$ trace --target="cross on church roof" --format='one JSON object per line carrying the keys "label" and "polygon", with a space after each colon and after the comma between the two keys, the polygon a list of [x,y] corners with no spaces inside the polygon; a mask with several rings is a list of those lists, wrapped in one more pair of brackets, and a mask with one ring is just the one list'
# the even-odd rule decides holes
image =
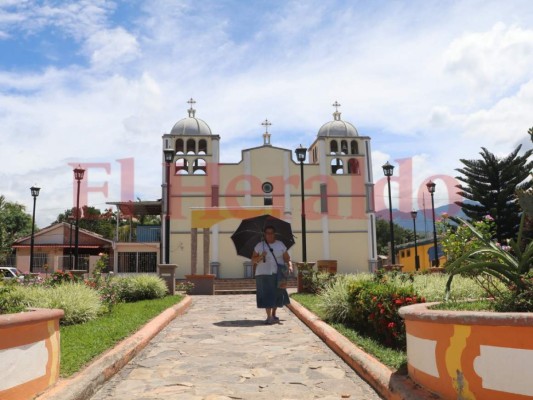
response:
{"label": "cross on church roof", "polygon": [[335,107],[335,111],[338,112],[338,107],[339,107],[342,105],[340,104],[336,101],[334,101],[336,102],[331,105]]}
{"label": "cross on church roof", "polygon": [[194,117],[195,115],[195,111],[196,111],[193,107],[193,106],[196,102],[193,98],[189,98],[191,99],[186,102],[189,104],[190,104],[190,108],[188,109],[189,117]]}
{"label": "cross on church roof", "polygon": [[273,124],[269,122],[268,119],[265,119],[265,120],[261,125],[265,126],[265,133],[268,133],[268,127],[272,125]]}

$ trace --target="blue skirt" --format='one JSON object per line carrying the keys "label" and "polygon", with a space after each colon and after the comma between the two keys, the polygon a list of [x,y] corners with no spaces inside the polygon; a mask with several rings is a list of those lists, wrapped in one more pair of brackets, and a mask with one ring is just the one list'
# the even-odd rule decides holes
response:
{"label": "blue skirt", "polygon": [[282,307],[290,303],[289,297],[286,289],[277,288],[277,278],[275,273],[271,275],[256,275],[256,299],[258,308],[271,308]]}

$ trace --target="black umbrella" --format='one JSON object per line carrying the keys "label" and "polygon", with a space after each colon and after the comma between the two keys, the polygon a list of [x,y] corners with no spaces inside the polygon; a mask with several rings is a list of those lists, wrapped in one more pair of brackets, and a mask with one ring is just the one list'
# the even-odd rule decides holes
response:
{"label": "black umbrella", "polygon": [[294,237],[292,232],[291,225],[287,222],[267,214],[242,220],[239,226],[231,237],[237,251],[237,254],[251,259],[253,253],[254,247],[263,240],[263,231],[266,226],[273,226],[276,232],[275,233],[276,239],[282,241],[288,249],[294,244]]}

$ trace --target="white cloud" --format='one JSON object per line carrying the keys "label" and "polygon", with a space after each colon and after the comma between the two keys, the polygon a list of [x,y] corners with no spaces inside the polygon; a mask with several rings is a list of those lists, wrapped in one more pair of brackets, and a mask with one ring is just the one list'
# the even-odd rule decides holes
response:
{"label": "white cloud", "polygon": [[84,45],[84,49],[90,56],[91,64],[98,69],[114,67],[115,68],[120,65],[125,64],[132,61],[140,55],[140,49],[136,37],[126,31],[125,29],[120,27],[113,29],[101,30],[96,32],[89,36]]}
{"label": "white cloud", "polygon": [[446,71],[462,79],[471,86],[471,90],[476,91],[476,97],[480,94],[501,96],[507,90],[529,78],[533,69],[533,30],[514,26],[507,27],[504,23],[497,22],[490,31],[467,33],[454,40],[444,54],[444,59]]}
{"label": "white cloud", "polygon": [[[429,2],[416,7],[402,2],[384,5],[284,2],[230,7],[219,2],[143,2],[143,14],[134,16],[127,24],[112,15],[116,7],[111,2],[88,2],[21,4],[5,23],[0,13],[0,32],[38,37],[44,30],[58,29],[77,43],[74,51],[87,57],[88,64],[26,72],[0,71],[0,134],[3,140],[0,156],[4,161],[1,191],[30,201],[27,190],[38,173],[55,175],[43,185],[42,207],[59,211],[70,206],[71,174],[67,160],[93,160],[109,162],[118,170],[116,159],[135,157],[135,189],[145,199],[160,197],[160,134],[169,131],[176,121],[186,116],[187,98],[196,97],[197,117],[204,119],[221,138],[221,161],[239,161],[243,143],[262,144],[263,119],[272,120],[272,144],[290,147],[311,143],[321,125],[331,119],[332,101],[339,100],[343,118],[354,123],[362,135],[371,135],[376,180],[382,179],[381,165],[388,160],[412,158],[412,193],[417,197],[417,188],[433,175],[454,175],[460,158],[475,158],[481,145],[509,152],[521,132],[525,135],[533,108],[530,43],[532,32],[526,23],[531,12],[522,12],[518,18],[496,2],[481,8],[477,2],[466,2],[446,7]],[[241,17],[239,7],[245,8],[250,18]],[[117,199],[117,180],[110,199]],[[57,196],[46,206],[50,192]],[[533,10],[527,3],[520,10]],[[103,203],[96,194],[93,201]],[[61,197],[68,199],[62,207]]]}

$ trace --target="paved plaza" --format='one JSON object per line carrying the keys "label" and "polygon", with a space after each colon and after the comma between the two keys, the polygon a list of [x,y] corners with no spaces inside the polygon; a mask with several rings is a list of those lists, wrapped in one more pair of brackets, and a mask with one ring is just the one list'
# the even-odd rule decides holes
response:
{"label": "paved plaza", "polygon": [[174,320],[129,364],[106,384],[93,396],[92,400],[117,399],[196,399],[200,400],[243,399],[349,399],[366,400],[381,399],[374,390],[354,372],[286,308],[279,310],[280,323],[275,325],[264,325],[264,311],[255,308],[255,295],[229,295],[225,296],[194,296],[192,305],[186,314]]}

